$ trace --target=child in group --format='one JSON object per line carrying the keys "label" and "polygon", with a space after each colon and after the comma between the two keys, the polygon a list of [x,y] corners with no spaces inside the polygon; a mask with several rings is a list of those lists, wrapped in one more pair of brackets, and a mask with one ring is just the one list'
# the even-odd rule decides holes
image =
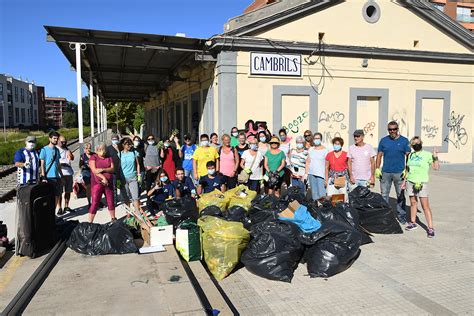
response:
{"label": "child in group", "polygon": [[208,193],[213,191],[218,188],[220,191],[225,192],[226,187],[225,186],[224,180],[222,176],[216,173],[216,163],[213,161],[207,161],[206,165],[208,172],[207,176],[202,176],[199,181],[199,185],[197,191],[199,195],[204,193]]}
{"label": "child in group", "polygon": [[172,183],[172,185],[175,190],[175,194],[177,198],[187,197],[189,196],[195,198],[196,194],[196,189],[194,184],[192,180],[189,176],[185,176],[185,171],[184,169],[179,167],[180,168],[176,168],[175,174],[175,178],[176,178]]}
{"label": "child in group", "polygon": [[159,205],[163,203],[170,198],[175,198],[176,196],[175,190],[168,177],[168,175],[164,169],[160,169],[157,176],[156,181],[149,191],[148,190],[147,195],[150,199],[151,207],[154,210],[158,209]]}

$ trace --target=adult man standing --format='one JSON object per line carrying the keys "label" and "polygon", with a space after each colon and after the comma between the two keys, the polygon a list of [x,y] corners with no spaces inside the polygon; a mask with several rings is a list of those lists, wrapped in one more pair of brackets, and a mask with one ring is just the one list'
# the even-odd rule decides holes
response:
{"label": "adult man standing", "polygon": [[30,184],[36,184],[39,180],[39,170],[40,168],[39,157],[36,151],[34,150],[36,145],[36,136],[27,136],[25,142],[25,147],[17,151],[14,156],[14,163],[17,168],[17,184],[20,186]]}
{"label": "adult man standing", "polygon": [[120,155],[121,157],[122,146],[120,142],[118,134],[113,134],[111,138],[111,143],[106,149],[106,156],[111,157],[113,162],[114,168],[113,184],[114,192],[114,201],[117,206],[118,201],[118,197],[117,190],[119,189],[117,185],[117,181],[119,181],[121,186],[120,191],[122,197],[125,201],[129,199],[128,198],[125,188],[124,190],[125,179],[123,176],[121,168],[121,162]]}
{"label": "adult man standing", "polygon": [[[59,151],[57,147],[58,141],[60,134],[52,130],[49,135],[49,144],[43,147],[40,151],[39,158],[41,161],[41,177],[42,181],[50,182],[54,187],[54,191],[56,199],[56,205],[60,205],[60,198],[62,194],[62,185],[61,181],[62,173],[60,165],[60,155]],[[65,211],[60,208],[57,213],[59,215],[65,214]]]}
{"label": "adult man standing", "polygon": [[358,186],[368,187],[375,184],[375,161],[376,153],[373,147],[369,144],[364,143],[364,131],[360,129],[353,132],[354,140],[354,144],[349,147],[348,158],[349,167],[352,171],[350,180],[351,184],[351,190]]}
{"label": "adult man standing", "polygon": [[[396,192],[398,198],[401,192],[401,185],[403,180],[405,167],[406,157],[411,151],[408,139],[399,134],[398,122],[392,121],[388,125],[388,129],[389,135],[382,138],[379,143],[376,164],[375,176],[381,180],[381,194],[388,203],[392,182],[393,182]],[[397,210],[398,218],[401,224],[406,224],[406,210],[402,207],[400,203],[397,203]],[[380,169],[382,159],[383,156],[383,166],[381,171]]]}
{"label": "adult man standing", "polygon": [[70,195],[73,190],[73,174],[74,172],[70,162],[74,160],[74,156],[67,146],[67,141],[64,136],[60,136],[59,141],[57,147],[59,149],[60,159],[60,163],[62,174],[61,181],[64,194],[64,208],[62,208],[62,195],[60,195],[59,200],[59,211],[64,210],[64,212],[72,212],[73,210],[69,208]]}

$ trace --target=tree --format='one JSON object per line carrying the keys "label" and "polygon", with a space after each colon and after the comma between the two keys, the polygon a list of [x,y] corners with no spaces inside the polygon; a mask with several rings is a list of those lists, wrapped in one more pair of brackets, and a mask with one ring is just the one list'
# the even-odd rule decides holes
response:
{"label": "tree", "polygon": [[115,103],[106,105],[107,110],[107,114],[108,126],[113,129],[118,125],[120,131],[124,132],[127,127],[131,129],[135,128],[139,129],[141,124],[143,124],[144,120],[144,111],[143,104],[136,103],[132,102],[119,102]]}
{"label": "tree", "polygon": [[138,105],[136,110],[135,115],[133,122],[133,127],[138,131],[140,131],[140,128],[143,123],[144,125],[144,107],[141,103],[140,105]]}

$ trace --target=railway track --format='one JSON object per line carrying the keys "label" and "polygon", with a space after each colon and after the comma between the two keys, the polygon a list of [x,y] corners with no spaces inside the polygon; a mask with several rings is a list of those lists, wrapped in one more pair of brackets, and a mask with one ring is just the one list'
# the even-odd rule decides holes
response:
{"label": "railway track", "polygon": [[[13,165],[8,166],[4,166],[2,170],[0,170],[0,203],[4,203],[13,200],[16,195],[16,187],[17,181],[16,174],[17,168]],[[79,148],[78,139],[73,139],[69,144],[70,147],[73,153]]]}

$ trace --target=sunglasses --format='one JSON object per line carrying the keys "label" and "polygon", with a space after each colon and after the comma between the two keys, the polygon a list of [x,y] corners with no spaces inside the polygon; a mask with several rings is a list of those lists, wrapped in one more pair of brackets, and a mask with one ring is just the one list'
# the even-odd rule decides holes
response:
{"label": "sunglasses", "polygon": [[398,128],[388,128],[388,130],[389,132],[394,131],[398,131]]}
{"label": "sunglasses", "polygon": [[359,138],[363,135],[354,135],[354,138]]}
{"label": "sunglasses", "polygon": [[305,138],[313,136],[311,135],[304,135]]}

